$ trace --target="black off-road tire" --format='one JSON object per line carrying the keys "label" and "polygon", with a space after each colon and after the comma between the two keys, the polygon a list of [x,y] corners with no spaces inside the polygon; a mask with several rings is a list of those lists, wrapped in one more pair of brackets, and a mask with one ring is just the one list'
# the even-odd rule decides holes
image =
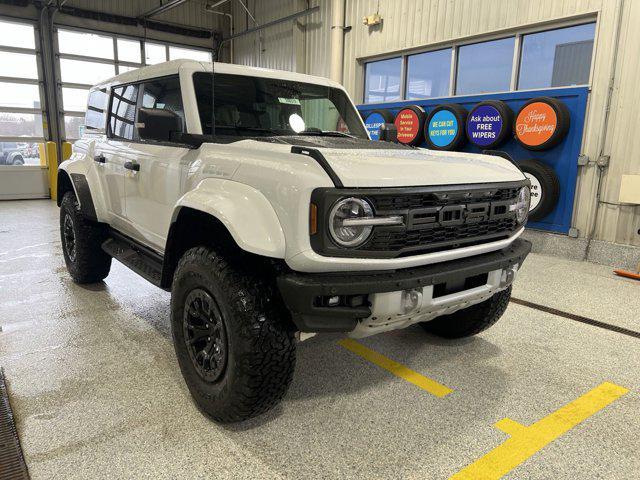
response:
{"label": "black off-road tire", "polygon": [[447,315],[442,316],[430,321],[420,323],[424,330],[440,337],[452,339],[468,337],[475,335],[489,328],[499,320],[507,308],[511,295],[511,287],[495,294],[489,299],[483,302]]}
{"label": "black off-road tire", "polygon": [[110,270],[112,258],[100,247],[107,237],[106,227],[83,216],[74,192],[70,191],[65,193],[60,208],[60,227],[62,247],[66,267],[75,283],[82,284],[95,283],[101,281],[108,276]]}
{"label": "black off-road tire", "polygon": [[[187,251],[180,260],[174,273],[171,301],[171,323],[175,350],[184,379],[198,407],[213,420],[226,423],[242,421],[263,413],[274,407],[284,397],[293,378],[296,346],[293,329],[288,322],[288,313],[279,296],[274,282],[264,275],[251,270],[227,252],[224,256],[207,247],[196,247]],[[193,357],[203,358],[187,342],[195,337],[189,300],[197,293],[205,296],[207,305],[213,299],[215,306],[208,305],[208,311],[216,311],[219,317],[213,321],[223,324],[216,337],[225,339],[203,349],[218,353],[225,346],[224,359],[220,353],[215,363],[209,360],[209,371],[197,364]],[[221,366],[213,370],[213,364]],[[215,376],[205,377],[213,372]]]}
{"label": "black off-road tire", "polygon": [[[558,178],[553,168],[539,160],[535,159],[524,160],[519,162],[519,166],[525,175],[532,180],[531,195],[532,200],[528,217],[532,221],[540,221],[555,209],[559,199],[561,186]],[[534,198],[538,200],[538,204],[534,206],[533,202]]]}

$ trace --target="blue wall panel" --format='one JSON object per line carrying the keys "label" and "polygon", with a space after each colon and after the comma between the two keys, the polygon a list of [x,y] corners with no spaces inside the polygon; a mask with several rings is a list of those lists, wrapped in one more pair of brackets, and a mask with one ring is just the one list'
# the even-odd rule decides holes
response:
{"label": "blue wall panel", "polygon": [[[512,137],[494,149],[507,152],[516,160],[538,159],[552,167],[557,174],[560,184],[560,195],[556,208],[540,221],[528,222],[528,227],[567,234],[571,224],[575,194],[577,171],[577,160],[580,153],[588,94],[588,88],[584,87],[570,88],[537,90],[496,94],[492,94],[384,103],[372,105],[361,105],[357,107],[365,119],[369,111],[380,109],[388,109],[395,114],[399,109],[408,105],[418,105],[423,107],[428,113],[439,104],[456,103],[470,111],[477,103],[487,100],[503,100],[513,111],[515,117],[522,106],[532,98],[544,96],[557,98],[567,106],[570,114],[570,130],[561,143],[548,150],[540,151],[533,151],[525,149]],[[468,142],[460,151],[480,153],[481,149]]]}

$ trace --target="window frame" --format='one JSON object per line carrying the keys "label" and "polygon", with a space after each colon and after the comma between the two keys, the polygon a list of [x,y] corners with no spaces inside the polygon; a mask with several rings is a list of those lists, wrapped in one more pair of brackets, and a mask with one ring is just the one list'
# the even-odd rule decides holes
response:
{"label": "window frame", "polygon": [[[401,96],[403,100],[416,100],[420,98],[412,99],[407,98],[408,93],[409,71],[409,62],[410,58],[415,56],[449,50],[451,56],[449,68],[449,81],[448,92],[451,93],[452,89],[452,82],[455,82],[455,77],[452,79],[452,73],[455,67],[455,74],[457,77],[457,50],[452,46],[444,46],[441,48],[436,48],[425,51],[408,53],[403,57],[405,57],[402,63],[403,68],[402,72],[405,77],[401,77],[402,85],[401,91],[402,95]],[[422,98],[442,98],[442,96],[431,96],[429,97],[419,97]],[[453,65],[455,61],[456,65]]]}
{"label": "window frame", "polygon": [[513,91],[514,81],[514,71],[520,68],[515,66],[518,62],[520,43],[518,35],[511,35],[503,37],[463,44],[455,47],[456,55],[456,76],[453,80],[454,90],[449,92],[453,96],[462,96],[481,95],[502,92],[506,90],[499,90],[487,92],[482,92],[462,94],[458,95],[457,93],[458,87],[458,78],[460,71],[459,60],[460,62],[460,49],[465,47],[508,40],[513,38],[513,51],[511,61],[511,72],[509,78],[509,88],[509,92]]}
{"label": "window frame", "polygon": [[[407,63],[406,58],[402,58],[400,62],[399,89],[398,94],[400,99],[396,100],[390,100],[393,101],[402,101],[405,97],[406,85],[406,79]],[[365,78],[363,84],[363,99],[366,94],[366,76],[367,64],[372,63],[376,63],[382,61],[396,59],[400,57],[395,56],[391,57],[373,60],[363,65]],[[386,103],[389,101],[384,101],[382,102],[375,102],[378,103]]]}
{"label": "window frame", "polygon": [[22,25],[27,25],[33,28],[34,40],[34,48],[28,47],[19,47],[0,45],[0,52],[25,54],[34,56],[36,64],[37,78],[32,79],[19,77],[7,76],[0,77],[0,82],[25,85],[37,85],[40,107],[20,107],[0,106],[0,113],[9,113],[34,115],[36,121],[39,115],[42,128],[42,135],[22,136],[0,135],[0,142],[39,143],[45,142],[48,138],[48,132],[44,128],[44,123],[47,118],[47,106],[45,101],[46,97],[44,89],[43,73],[42,68],[42,61],[39,38],[39,29],[36,22],[4,16],[0,16],[0,21],[7,23],[12,23]]}
{"label": "window frame", "polygon": [[[366,68],[367,63],[396,58],[401,58],[401,73],[400,98],[398,102],[411,101],[407,99],[408,63],[409,56],[451,48],[452,54],[449,91],[445,97],[424,97],[430,100],[441,98],[473,96],[477,94],[456,95],[456,82],[458,70],[458,56],[460,47],[514,37],[515,39],[511,74],[509,90],[504,91],[488,92],[484,94],[505,93],[528,91],[527,89],[518,90],[517,85],[521,65],[523,36],[531,34],[539,33],[588,24],[595,24],[594,45],[591,53],[589,78],[588,83],[581,85],[554,87],[545,87],[550,90],[570,88],[585,86],[590,89],[593,81],[595,56],[597,49],[600,22],[597,11],[588,14],[509,29],[505,29],[480,35],[465,37],[455,41],[440,42],[425,46],[395,51],[383,54],[357,58],[360,75],[357,96],[363,104],[365,96]],[[368,105],[384,104],[390,102],[375,102]],[[412,99],[416,101],[421,99]]]}
{"label": "window frame", "polygon": [[[171,74],[155,77],[151,77],[126,83],[113,84],[108,86],[108,92],[107,113],[105,119],[105,129],[104,133],[109,140],[129,143],[133,143],[153,145],[163,145],[176,146],[176,142],[161,142],[141,139],[137,133],[136,123],[139,110],[142,106],[144,91],[144,84],[159,80],[176,78],[180,84],[181,92],[183,88],[183,85],[179,74]],[[136,108],[134,120],[134,132],[135,134],[133,139],[125,139],[121,137],[115,136],[111,130],[112,104],[114,96],[114,89],[130,86],[135,84],[138,88],[136,103]],[[183,133],[188,133],[186,118],[183,127]],[[184,101],[183,102],[183,108],[185,108]]]}
{"label": "window frame", "polygon": [[[139,81],[120,84],[114,84],[109,87],[109,96],[105,132],[108,139],[116,141],[129,143],[134,142],[139,142],[140,140],[137,134],[137,127],[136,127],[138,111],[141,103],[141,87],[143,82]],[[131,103],[135,105],[135,109],[133,122],[133,135],[131,139],[129,139],[115,135],[112,130],[111,123],[112,116],[121,121],[129,121],[117,115],[113,115],[113,103],[115,96],[114,90],[121,88],[125,89],[130,86],[136,86],[137,88],[135,103]]]}

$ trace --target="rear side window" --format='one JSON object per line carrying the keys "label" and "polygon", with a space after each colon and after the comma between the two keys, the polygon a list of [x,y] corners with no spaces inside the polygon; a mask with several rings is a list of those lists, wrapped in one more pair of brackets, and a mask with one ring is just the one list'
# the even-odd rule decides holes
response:
{"label": "rear side window", "polygon": [[155,79],[145,82],[142,100],[142,108],[169,110],[177,114],[182,119],[182,131],[185,131],[185,117],[179,78],[177,77],[170,77]]}
{"label": "rear side window", "polygon": [[108,97],[105,89],[100,89],[98,90],[94,90],[89,93],[87,109],[85,116],[85,124],[86,128],[94,130],[101,130],[105,128],[106,106]]}
{"label": "rear side window", "polygon": [[136,133],[135,124],[137,100],[139,85],[127,85],[129,86],[114,87],[112,91],[112,100],[111,104],[109,126],[111,137],[127,140],[132,140],[136,138]]}

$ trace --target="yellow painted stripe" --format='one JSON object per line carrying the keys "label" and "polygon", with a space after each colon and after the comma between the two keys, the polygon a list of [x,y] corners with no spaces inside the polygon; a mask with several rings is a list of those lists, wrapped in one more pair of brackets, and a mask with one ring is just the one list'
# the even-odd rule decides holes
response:
{"label": "yellow painted stripe", "polygon": [[453,390],[439,383],[412,370],[407,367],[380,354],[351,339],[344,339],[338,342],[340,345],[380,367],[430,393],[437,397],[443,397],[453,392]]}
{"label": "yellow painted stripe", "polygon": [[525,426],[508,418],[501,420],[495,424],[496,428],[510,435],[510,438],[490,452],[451,477],[452,480],[488,480],[499,479],[522,463],[551,442],[564,434],[569,430],[607,406],[629,391],[625,388],[612,383],[606,382],[597,387],[537,422],[529,426]]}

